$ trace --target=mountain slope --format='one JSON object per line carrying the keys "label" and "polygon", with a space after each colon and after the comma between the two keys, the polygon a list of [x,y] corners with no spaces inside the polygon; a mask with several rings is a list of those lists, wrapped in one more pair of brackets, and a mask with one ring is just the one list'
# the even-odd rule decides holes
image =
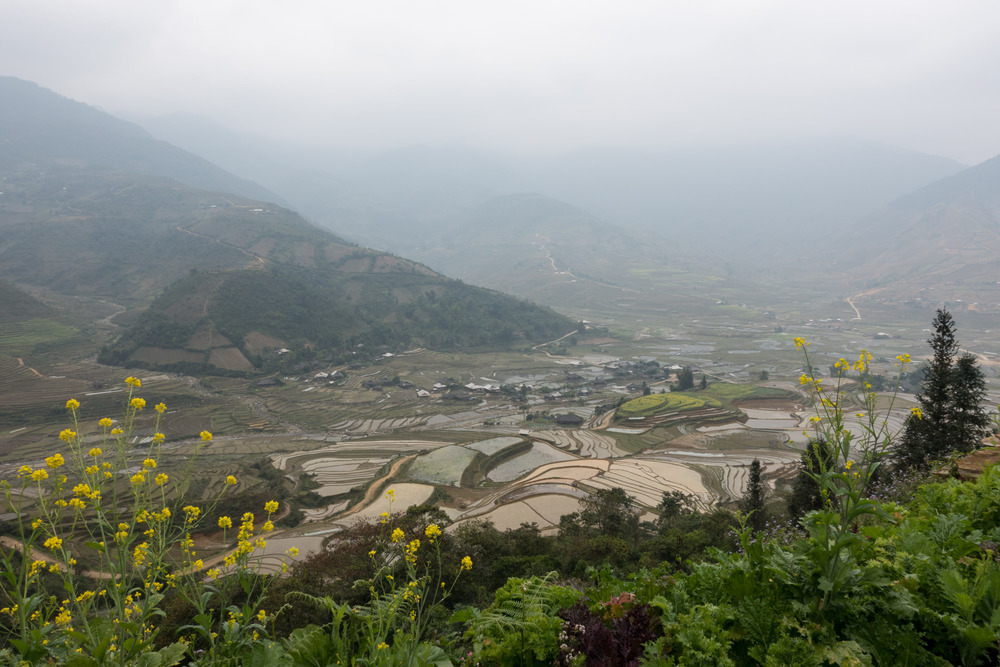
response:
{"label": "mountain slope", "polygon": [[[265,348],[292,347],[303,354],[343,355],[360,345],[503,346],[526,340],[539,342],[566,334],[576,323],[550,310],[446,278],[418,262],[352,245],[279,206],[231,194],[197,189],[156,174],[175,156],[180,170],[207,165],[174,147],[164,147],[133,126],[23,82],[4,79],[3,85],[20,91],[3,116],[24,129],[4,128],[0,180],[0,277],[66,296],[101,298],[132,309],[123,320],[131,323],[121,340],[103,351],[104,361],[205,370],[251,371],[269,360],[261,355]],[[231,179],[210,164],[207,173]]]}
{"label": "mountain slope", "polygon": [[624,288],[652,287],[650,269],[678,268],[662,242],[646,233],[628,231],[600,220],[582,209],[538,194],[519,194],[493,198],[465,213],[457,225],[438,237],[436,246],[425,251],[414,250],[415,256],[444,272],[478,284],[490,284],[514,293],[528,295],[545,291],[552,285],[590,282],[603,283]]}
{"label": "mountain slope", "polygon": [[281,202],[278,196],[257,184],[232,175],[202,158],[155,139],[139,126],[118,119],[92,107],[66,98],[30,82],[11,77],[0,77],[0,165],[0,169],[12,169],[23,163],[45,166],[93,166],[174,179],[189,186],[212,191],[227,192],[261,200]]}
{"label": "mountain slope", "polygon": [[977,310],[1000,311],[1000,165],[999,156],[904,196],[869,216],[850,232],[850,248],[843,247],[835,256],[841,269],[857,288],[887,298],[900,300],[918,298],[933,301],[955,301],[972,302]]}

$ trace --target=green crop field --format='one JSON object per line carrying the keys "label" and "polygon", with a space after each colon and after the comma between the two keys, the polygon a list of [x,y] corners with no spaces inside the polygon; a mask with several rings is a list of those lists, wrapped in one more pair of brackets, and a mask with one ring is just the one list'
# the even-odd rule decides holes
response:
{"label": "green crop field", "polygon": [[0,354],[19,356],[30,353],[36,345],[60,340],[71,339],[79,335],[79,330],[50,319],[32,319],[19,322],[0,323]]}
{"label": "green crop field", "polygon": [[706,404],[706,400],[701,398],[681,393],[671,393],[669,394],[653,394],[634,399],[623,404],[619,409],[622,414],[634,416],[651,414],[670,410],[677,411],[701,407]]}

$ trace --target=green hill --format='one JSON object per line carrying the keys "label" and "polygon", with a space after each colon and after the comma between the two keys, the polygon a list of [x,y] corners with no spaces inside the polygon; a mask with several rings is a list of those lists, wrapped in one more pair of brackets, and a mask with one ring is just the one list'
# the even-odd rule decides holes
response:
{"label": "green hill", "polygon": [[[91,297],[123,306],[133,312],[118,321],[130,323],[121,340],[103,351],[104,362],[248,372],[266,362],[268,348],[290,347],[311,354],[337,355],[359,346],[416,344],[436,347],[509,345],[519,340],[542,341],[563,335],[576,324],[552,311],[504,295],[451,280],[418,263],[351,244],[306,222],[296,213],[271,203],[207,189],[269,194],[177,148],[154,140],[139,128],[23,81],[0,77],[0,144],[5,148],[0,156],[0,278],[43,289],[56,296]],[[11,291],[19,308],[28,307],[22,296]]]}
{"label": "green hill", "polygon": [[542,341],[565,334],[575,323],[552,311],[494,292],[431,274],[411,273],[357,274],[282,266],[258,270],[198,271],[172,285],[143,313],[115,345],[102,351],[102,362],[193,370],[249,371],[278,364],[277,348],[290,348],[298,354],[348,357],[361,348],[366,352],[387,347],[419,345],[438,348],[497,346],[507,347],[518,341]]}

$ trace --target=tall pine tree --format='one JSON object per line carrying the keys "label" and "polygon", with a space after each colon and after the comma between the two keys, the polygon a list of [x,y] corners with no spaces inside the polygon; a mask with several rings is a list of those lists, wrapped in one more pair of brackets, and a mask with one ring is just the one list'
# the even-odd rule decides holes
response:
{"label": "tall pine tree", "polygon": [[953,449],[963,452],[970,452],[980,447],[983,439],[990,433],[990,418],[985,408],[986,394],[986,382],[983,372],[972,355],[964,354],[958,360],[954,369],[954,376],[952,402],[953,412],[952,416],[953,424]]}
{"label": "tall pine tree", "polygon": [[749,515],[748,524],[756,531],[762,531],[766,524],[765,498],[766,488],[762,475],[762,466],[759,460],[755,458],[750,465],[747,487],[739,504],[741,512]]}
{"label": "tall pine tree", "polygon": [[959,345],[956,338],[954,320],[947,310],[939,308],[933,321],[934,333],[928,341],[934,354],[924,368],[924,379],[917,399],[920,405],[921,417],[910,419],[896,447],[895,456],[898,466],[924,468],[932,461],[941,459],[954,451],[966,452],[978,448],[982,439],[988,432],[988,417],[983,406],[986,393],[986,384],[981,370],[972,355],[964,355],[956,361]]}

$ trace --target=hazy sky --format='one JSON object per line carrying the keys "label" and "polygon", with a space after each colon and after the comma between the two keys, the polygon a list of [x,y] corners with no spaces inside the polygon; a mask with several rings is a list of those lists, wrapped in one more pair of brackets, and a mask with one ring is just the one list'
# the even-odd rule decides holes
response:
{"label": "hazy sky", "polygon": [[0,73],[31,80],[75,99],[121,114],[197,113],[244,130],[284,139],[313,139],[335,144],[384,147],[417,143],[454,143],[523,152],[596,145],[663,147],[851,135],[975,163],[1000,153],[1000,1],[880,0],[813,2],[806,0],[621,0],[617,2],[510,0],[3,0],[0,12]]}

